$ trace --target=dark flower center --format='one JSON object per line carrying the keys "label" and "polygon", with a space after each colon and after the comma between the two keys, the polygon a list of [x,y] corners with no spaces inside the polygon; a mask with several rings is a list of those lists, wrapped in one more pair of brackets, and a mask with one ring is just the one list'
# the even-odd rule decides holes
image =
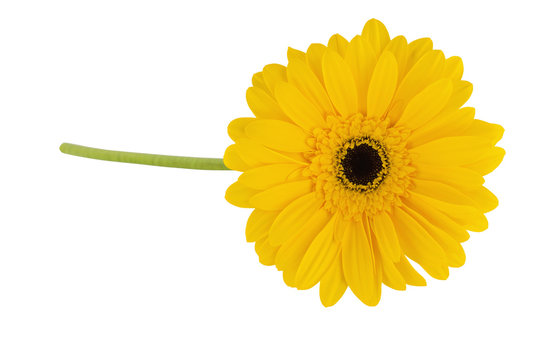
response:
{"label": "dark flower center", "polygon": [[377,188],[384,179],[387,173],[388,167],[388,161],[385,149],[379,141],[366,137],[349,140],[337,154],[337,163],[338,177],[346,186],[355,190],[364,191],[373,190]]}
{"label": "dark flower center", "polygon": [[344,176],[352,183],[358,185],[367,185],[371,182],[376,179],[379,173],[382,169],[382,161],[377,150],[365,143],[348,150],[341,162],[344,169]]}

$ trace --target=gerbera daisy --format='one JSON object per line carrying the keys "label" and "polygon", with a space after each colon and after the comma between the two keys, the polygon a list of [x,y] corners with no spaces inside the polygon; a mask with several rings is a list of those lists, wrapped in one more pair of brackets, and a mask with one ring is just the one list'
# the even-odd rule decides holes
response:
{"label": "gerbera daisy", "polygon": [[483,186],[483,177],[498,166],[504,155],[504,149],[495,146],[504,133],[501,126],[474,119],[474,108],[462,107],[471,95],[473,85],[461,79],[464,65],[459,57],[446,58],[441,50],[433,50],[429,37],[408,43],[402,35],[391,39],[383,23],[373,19],[367,22],[361,34],[349,41],[337,34],[331,37],[327,45],[313,44],[304,52],[288,49],[288,66],[272,64],[253,76],[253,86],[247,90],[247,103],[255,116],[233,120],[228,127],[229,136],[236,142],[225,150],[224,163],[229,168],[243,172],[226,193],[226,199],[233,205],[254,209],[247,222],[246,235],[248,242],[254,242],[261,264],[277,266],[288,286],[306,290],[319,283],[320,299],[325,306],[334,305],[348,288],[364,303],[372,306],[379,303],[382,283],[396,290],[404,290],[408,285],[423,286],[425,281],[408,260],[418,263],[428,274],[437,279],[447,279],[450,268],[464,265],[465,256],[461,243],[469,238],[469,231],[484,231],[488,225],[484,214],[498,206],[497,198]]}

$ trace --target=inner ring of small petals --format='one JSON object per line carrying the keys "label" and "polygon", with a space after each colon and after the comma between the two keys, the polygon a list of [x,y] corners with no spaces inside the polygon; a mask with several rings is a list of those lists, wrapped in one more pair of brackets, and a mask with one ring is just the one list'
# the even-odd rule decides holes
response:
{"label": "inner ring of small petals", "polygon": [[377,189],[387,175],[389,164],[387,153],[383,145],[378,141],[370,137],[366,136],[352,139],[344,143],[336,155],[336,176],[344,186],[352,190],[363,192],[371,191]]}

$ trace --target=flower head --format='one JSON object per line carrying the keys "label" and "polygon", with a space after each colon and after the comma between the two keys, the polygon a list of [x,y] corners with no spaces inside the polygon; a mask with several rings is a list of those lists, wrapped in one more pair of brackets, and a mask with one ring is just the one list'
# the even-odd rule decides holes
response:
{"label": "flower head", "polygon": [[459,57],[446,58],[441,50],[432,50],[432,40],[425,38],[408,43],[402,35],[391,39],[383,23],[373,19],[367,22],[361,34],[349,41],[335,34],[327,45],[313,44],[304,52],[288,49],[288,66],[272,64],[253,76],[253,86],[247,90],[247,102],[255,117],[236,119],[229,124],[229,135],[236,142],[225,151],[224,162],[229,168],[243,172],[227,191],[226,198],[233,205],[254,209],[246,226],[247,241],[254,242],[261,263],[275,266],[282,271],[286,284],[299,289],[308,289],[320,283],[320,299],[325,306],[331,306],[341,298],[348,286],[364,304],[375,305],[379,302],[382,283],[394,289],[404,290],[406,285],[425,286],[425,280],[408,261],[413,260],[435,279],[447,279],[450,268],[464,265],[465,256],[461,243],[469,238],[468,231],[483,231],[488,227],[484,213],[497,207],[497,198],[483,186],[483,177],[498,166],[504,155],[504,150],[494,145],[502,138],[503,127],[474,119],[475,109],[463,106],[472,93],[472,84],[461,79],[464,65]]}

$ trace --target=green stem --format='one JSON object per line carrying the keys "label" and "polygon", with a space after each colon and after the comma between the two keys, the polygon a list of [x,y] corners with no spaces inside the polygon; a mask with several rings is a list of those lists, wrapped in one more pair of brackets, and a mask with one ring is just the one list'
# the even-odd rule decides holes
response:
{"label": "green stem", "polygon": [[225,165],[222,158],[209,158],[187,157],[162,155],[128,152],[107,150],[88,147],[67,143],[63,143],[60,147],[60,151],[66,154],[88,158],[110,161],[168,167],[204,170],[230,170]]}

